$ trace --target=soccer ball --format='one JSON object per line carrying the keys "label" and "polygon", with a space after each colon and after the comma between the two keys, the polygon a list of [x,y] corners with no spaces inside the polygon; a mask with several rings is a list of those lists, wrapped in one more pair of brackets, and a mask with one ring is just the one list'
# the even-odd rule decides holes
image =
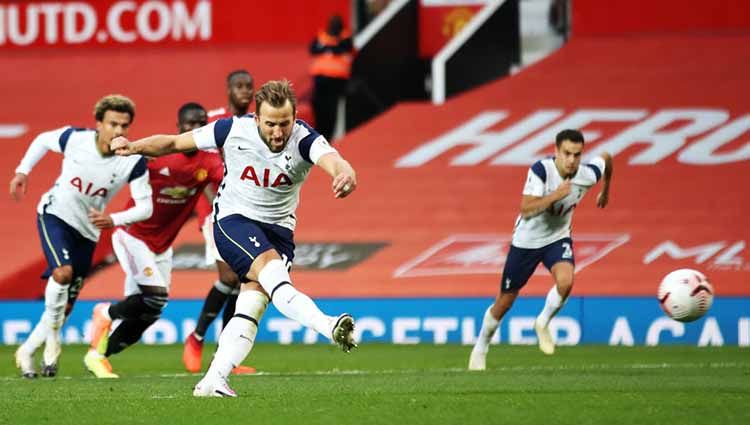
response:
{"label": "soccer ball", "polygon": [[700,272],[689,269],[680,269],[667,274],[662,280],[658,290],[658,299],[661,307],[667,316],[681,322],[689,322],[699,319],[709,310],[712,304],[714,289],[705,276]]}

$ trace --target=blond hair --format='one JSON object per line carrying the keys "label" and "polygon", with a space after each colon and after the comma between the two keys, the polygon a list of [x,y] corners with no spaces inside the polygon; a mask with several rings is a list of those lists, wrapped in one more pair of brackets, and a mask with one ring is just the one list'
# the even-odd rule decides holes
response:
{"label": "blond hair", "polygon": [[135,104],[131,99],[125,96],[117,94],[111,94],[100,99],[96,104],[94,110],[94,116],[97,121],[102,121],[106,112],[110,110],[118,112],[127,113],[130,115],[130,120],[131,124],[135,115]]}
{"label": "blond hair", "polygon": [[261,87],[255,94],[256,112],[259,116],[261,106],[264,102],[275,108],[279,108],[285,106],[287,99],[291,104],[294,115],[296,112],[296,97],[290,81],[285,79],[281,80],[272,80],[265,83]]}

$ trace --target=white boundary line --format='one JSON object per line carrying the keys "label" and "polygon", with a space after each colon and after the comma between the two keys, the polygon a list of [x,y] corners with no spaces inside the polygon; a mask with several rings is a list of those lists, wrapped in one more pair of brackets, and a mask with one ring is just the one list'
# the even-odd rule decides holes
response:
{"label": "white boundary line", "polygon": [[[552,371],[580,371],[603,370],[643,370],[672,369],[734,369],[750,369],[750,362],[666,363],[653,363],[613,364],[608,363],[598,364],[566,365],[503,366],[490,368],[487,372],[501,372]],[[319,376],[364,376],[387,375],[401,375],[427,373],[478,373],[464,368],[428,368],[420,369],[346,370],[295,371],[289,372],[266,372],[260,371],[251,375],[233,376],[233,379],[239,379],[256,377]],[[200,378],[203,374],[175,373],[173,374],[151,374],[131,376],[125,375],[121,378],[131,379],[180,378]],[[55,378],[38,378],[34,381],[73,380],[77,379],[86,380],[97,380],[92,376],[75,377],[63,376]],[[0,377],[0,381],[31,381],[19,376],[15,377]],[[106,380],[108,384],[118,380]]]}
{"label": "white boundary line", "polygon": [[480,27],[495,11],[504,4],[506,0],[489,0],[486,6],[479,11],[462,29],[459,33],[452,38],[434,57],[432,63],[432,103],[439,106],[445,102],[446,94],[446,82],[445,67],[446,63],[456,52]]}

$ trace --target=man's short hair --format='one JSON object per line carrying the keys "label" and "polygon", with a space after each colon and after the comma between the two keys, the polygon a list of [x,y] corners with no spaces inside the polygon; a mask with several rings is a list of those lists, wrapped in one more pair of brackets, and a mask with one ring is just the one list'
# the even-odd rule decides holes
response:
{"label": "man's short hair", "polygon": [[182,105],[179,109],[177,114],[178,122],[183,122],[183,119],[187,112],[194,110],[197,110],[205,112],[205,108],[200,104],[195,102],[189,102]]}
{"label": "man's short hair", "polygon": [[296,113],[296,97],[290,81],[284,79],[282,80],[272,80],[265,83],[255,94],[256,112],[259,116],[262,104],[267,103],[275,108],[279,108],[284,106],[287,100],[291,103],[293,114]]}
{"label": "man's short hair", "polygon": [[94,110],[94,116],[96,121],[102,121],[106,112],[110,110],[123,113],[128,113],[130,116],[130,123],[133,122],[135,114],[135,103],[129,98],[125,96],[117,94],[111,94],[100,99],[96,104]]}
{"label": "man's short hair", "polygon": [[252,76],[247,70],[243,69],[239,69],[231,72],[227,75],[226,82],[228,88],[231,84],[232,79],[236,76],[241,75],[246,75],[250,78],[251,82],[254,81],[254,80]]}
{"label": "man's short hair", "polygon": [[556,147],[558,148],[561,146],[562,142],[566,140],[570,141],[574,143],[584,143],[584,138],[581,132],[577,130],[571,129],[565,129],[557,134],[556,139]]}

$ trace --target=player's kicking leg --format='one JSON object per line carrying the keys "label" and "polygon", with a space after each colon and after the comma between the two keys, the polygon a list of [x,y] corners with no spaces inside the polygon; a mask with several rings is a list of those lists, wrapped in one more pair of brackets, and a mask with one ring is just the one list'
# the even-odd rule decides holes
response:
{"label": "player's kicking leg", "polygon": [[[216,354],[206,375],[194,389],[194,396],[236,396],[220,389],[226,386],[226,379],[232,367],[240,363],[250,353],[257,331],[257,320],[252,314],[266,310],[264,305],[260,309],[266,293],[283,315],[317,331],[337,344],[347,353],[356,346],[353,338],[354,320],[348,313],[333,317],[323,314],[310,298],[293,287],[287,266],[281,258],[280,251],[291,264],[293,257],[292,231],[278,226],[266,225],[238,216],[229,216],[216,223],[214,236],[221,255],[238,275],[243,276],[249,283],[244,285],[238,300],[235,315],[222,332]],[[274,245],[269,242],[269,237],[273,237]]]}
{"label": "player's kicking leg", "polygon": [[[258,281],[265,291],[269,293],[274,306],[285,316],[294,320],[309,328],[315,329],[319,333],[334,342],[345,352],[349,352],[357,346],[353,338],[354,322],[352,316],[347,313],[334,317],[325,315],[317,306],[311,298],[296,289],[292,284],[288,269],[275,250],[268,250],[256,258],[249,275],[257,276]],[[258,269],[257,273],[253,269]]]}
{"label": "player's kicking leg", "polygon": [[350,315],[345,313],[336,317],[325,315],[310,297],[294,288],[289,272],[294,256],[293,232],[281,226],[257,222],[238,215],[221,218],[214,226],[214,238],[221,256],[244,281],[258,282],[269,296],[273,303],[283,315],[317,332],[339,345],[346,353],[356,346],[353,337],[354,321]]}

